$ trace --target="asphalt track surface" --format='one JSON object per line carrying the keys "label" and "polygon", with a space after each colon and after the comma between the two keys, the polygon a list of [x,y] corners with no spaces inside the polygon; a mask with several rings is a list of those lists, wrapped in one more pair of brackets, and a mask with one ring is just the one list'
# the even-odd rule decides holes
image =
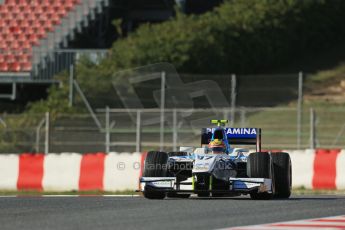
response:
{"label": "asphalt track surface", "polygon": [[83,230],[90,229],[161,229],[210,229],[284,221],[340,215],[345,215],[345,196],[335,195],[295,196],[287,200],[253,201],[246,196],[235,198],[220,198],[212,199],[200,198],[180,199],[148,200],[141,197],[94,197],[90,196],[84,197],[0,197],[0,229],[13,230],[25,229],[29,230],[48,229],[56,230],[73,229],[79,229]]}

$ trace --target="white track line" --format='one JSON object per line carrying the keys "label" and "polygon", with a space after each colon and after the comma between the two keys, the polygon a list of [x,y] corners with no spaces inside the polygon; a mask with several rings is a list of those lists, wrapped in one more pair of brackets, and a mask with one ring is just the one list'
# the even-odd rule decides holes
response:
{"label": "white track line", "polygon": [[260,225],[242,226],[229,228],[225,228],[225,229],[230,230],[264,230],[262,229],[273,230],[294,229],[294,230],[298,229],[301,230],[322,229],[333,230],[337,229],[338,230],[340,229],[345,230],[345,215],[340,215],[342,216],[335,216],[319,218],[299,220],[294,221],[280,222],[264,224]]}

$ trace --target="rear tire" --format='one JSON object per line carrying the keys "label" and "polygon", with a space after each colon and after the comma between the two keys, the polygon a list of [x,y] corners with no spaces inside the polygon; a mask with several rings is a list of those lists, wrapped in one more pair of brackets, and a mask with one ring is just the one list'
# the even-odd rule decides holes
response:
{"label": "rear tire", "polygon": [[271,153],[273,163],[274,173],[274,177],[275,193],[274,197],[277,198],[289,198],[291,194],[292,182],[292,174],[291,163],[291,159],[288,153],[282,152],[278,152],[274,153]]}
{"label": "rear tire", "polygon": [[[248,177],[255,178],[271,178],[271,180],[273,176],[272,173],[272,168],[271,157],[269,153],[267,152],[254,152],[256,153],[252,153],[248,156],[247,165],[247,173]],[[268,192],[259,193],[256,191],[250,193],[251,198],[257,200],[267,200],[272,198],[273,197],[273,193],[266,193]]]}
{"label": "rear tire", "polygon": [[[165,177],[167,174],[167,168],[168,154],[164,152],[159,152],[151,151],[150,153],[149,151],[145,160],[145,165],[143,175],[143,177]],[[166,195],[165,192],[155,191],[154,190],[149,188],[145,188],[145,190],[143,193],[144,197],[150,199],[164,199]]]}

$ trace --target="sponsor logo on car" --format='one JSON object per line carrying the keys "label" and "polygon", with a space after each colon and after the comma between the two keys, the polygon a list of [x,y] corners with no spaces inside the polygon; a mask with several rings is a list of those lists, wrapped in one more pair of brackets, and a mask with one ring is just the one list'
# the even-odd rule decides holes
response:
{"label": "sponsor logo on car", "polygon": [[[256,135],[257,133],[256,129],[254,128],[226,128],[224,129],[226,134],[237,135]],[[214,132],[215,128],[207,128],[206,131],[207,133],[211,133]]]}
{"label": "sponsor logo on car", "polygon": [[208,170],[210,166],[209,163],[199,163],[195,164],[194,170]]}

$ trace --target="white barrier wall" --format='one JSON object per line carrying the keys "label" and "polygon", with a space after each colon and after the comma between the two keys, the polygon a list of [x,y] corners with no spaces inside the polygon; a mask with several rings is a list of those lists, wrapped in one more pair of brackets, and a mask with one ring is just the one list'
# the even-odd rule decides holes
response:
{"label": "white barrier wall", "polygon": [[292,179],[293,187],[302,187],[309,188],[309,189],[313,188],[312,184],[312,180],[314,171],[313,167],[314,163],[314,154],[315,156],[314,150],[309,150],[301,151],[297,150],[295,151],[289,151],[290,157],[291,157],[292,169]]}
{"label": "white barrier wall", "polygon": [[342,150],[338,157],[338,158],[336,162],[336,183],[337,189],[345,189],[345,150]]}
{"label": "white barrier wall", "polygon": [[[45,155],[41,154],[0,154],[0,190],[32,189],[50,191],[91,190],[117,191],[126,190],[134,190],[138,188],[138,182],[143,164],[145,154],[137,153],[118,153],[114,152],[109,154],[101,153],[84,154],[72,153],[50,154]],[[292,164],[292,173],[293,187],[302,187],[314,189],[345,189],[345,150],[298,150],[294,151],[285,151],[290,153]]]}
{"label": "white barrier wall", "polygon": [[105,160],[104,183],[104,190],[108,191],[125,190],[130,189],[134,190],[138,188],[138,183],[140,172],[141,153],[132,153],[134,154],[127,153],[119,154],[115,153],[111,153],[107,155]]}
{"label": "white barrier wall", "polygon": [[7,155],[1,155],[0,153],[0,189],[9,190],[16,190],[17,188],[17,182],[19,170],[19,160],[18,155],[11,154]]}
{"label": "white barrier wall", "polygon": [[44,163],[44,167],[43,182],[42,180],[44,190],[63,191],[78,190],[79,186],[80,164],[82,156],[80,154],[72,153],[64,153],[62,154],[49,154],[45,156]]}

